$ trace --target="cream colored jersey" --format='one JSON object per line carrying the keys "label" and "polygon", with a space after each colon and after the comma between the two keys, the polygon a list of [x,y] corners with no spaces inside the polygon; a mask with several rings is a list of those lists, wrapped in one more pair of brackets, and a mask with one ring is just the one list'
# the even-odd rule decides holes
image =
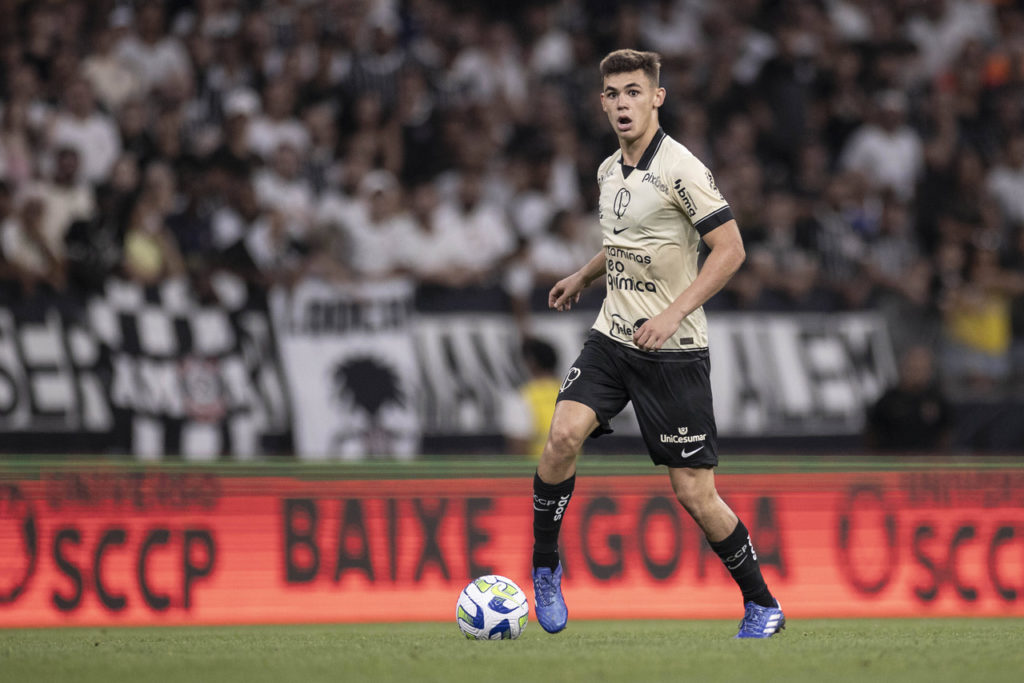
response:
{"label": "cream colored jersey", "polygon": [[[635,168],[623,165],[621,150],[606,159],[600,166],[597,179],[600,189],[599,212],[606,262],[606,296],[594,328],[619,342],[636,348],[632,340],[637,321],[651,318],[665,310],[698,276],[698,250],[702,236],[733,218],[730,207],[720,193],[710,172],[688,149],[659,129]],[[702,306],[689,314],[682,322],[676,334],[665,341],[661,351],[693,350],[707,347],[707,325]]]}

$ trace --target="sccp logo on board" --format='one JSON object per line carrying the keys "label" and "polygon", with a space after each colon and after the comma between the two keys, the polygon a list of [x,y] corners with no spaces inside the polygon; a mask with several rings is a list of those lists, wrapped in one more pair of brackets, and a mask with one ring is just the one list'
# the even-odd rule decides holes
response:
{"label": "sccp logo on board", "polygon": [[35,572],[38,552],[38,543],[34,511],[17,486],[10,484],[0,484],[0,553],[4,559],[0,574],[0,604],[9,604],[15,602],[25,591]]}

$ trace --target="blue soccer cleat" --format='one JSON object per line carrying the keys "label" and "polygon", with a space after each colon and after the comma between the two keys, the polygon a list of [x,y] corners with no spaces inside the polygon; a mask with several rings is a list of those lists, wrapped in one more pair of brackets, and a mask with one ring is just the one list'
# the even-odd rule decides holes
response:
{"label": "blue soccer cleat", "polygon": [[538,622],[543,629],[550,633],[557,633],[565,628],[567,621],[567,608],[561,592],[560,584],[562,576],[562,568],[560,562],[554,571],[547,567],[535,568],[532,573],[535,593],[535,611]]}
{"label": "blue soccer cleat", "polygon": [[776,607],[765,607],[749,601],[745,605],[745,614],[740,624],[736,638],[768,638],[785,628],[786,619],[781,609],[780,603],[776,600]]}

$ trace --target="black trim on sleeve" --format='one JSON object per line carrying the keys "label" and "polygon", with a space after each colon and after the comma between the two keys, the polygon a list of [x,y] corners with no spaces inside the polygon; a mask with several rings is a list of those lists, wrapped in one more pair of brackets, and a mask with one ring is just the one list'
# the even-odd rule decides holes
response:
{"label": "black trim on sleeve", "polygon": [[698,232],[702,237],[716,228],[729,221],[734,219],[731,208],[727,205],[710,214],[693,225]]}

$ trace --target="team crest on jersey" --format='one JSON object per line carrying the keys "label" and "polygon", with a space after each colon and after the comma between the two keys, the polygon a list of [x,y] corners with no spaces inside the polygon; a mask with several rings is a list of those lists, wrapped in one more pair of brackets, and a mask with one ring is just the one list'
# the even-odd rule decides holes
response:
{"label": "team crest on jersey", "polygon": [[569,388],[574,381],[579,378],[581,374],[581,370],[574,366],[571,367],[563,381],[559,391],[562,392]]}
{"label": "team crest on jersey", "polygon": [[620,188],[616,194],[613,203],[613,209],[617,218],[621,219],[625,213],[631,199],[631,193],[625,188]]}

